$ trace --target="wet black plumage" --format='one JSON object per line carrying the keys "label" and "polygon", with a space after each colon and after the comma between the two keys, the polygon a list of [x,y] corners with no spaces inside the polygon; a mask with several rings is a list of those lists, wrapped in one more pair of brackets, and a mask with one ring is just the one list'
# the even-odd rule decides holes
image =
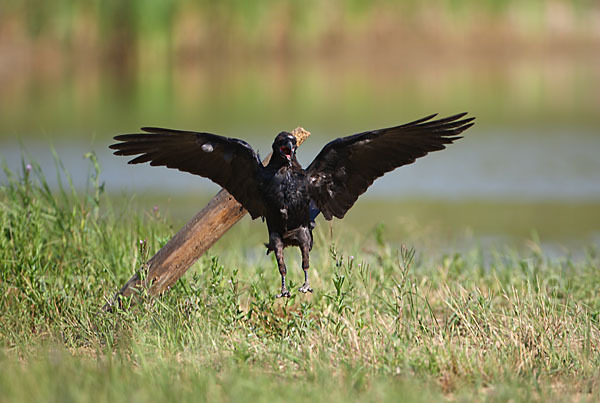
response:
{"label": "wet black plumage", "polygon": [[301,251],[305,280],[300,292],[312,291],[308,282],[309,253],[313,244],[312,231],[316,215],[321,212],[326,219],[342,218],[361,194],[365,192],[375,179],[396,168],[411,163],[430,152],[439,150],[461,138],[460,134],[473,125],[474,118],[465,118],[466,112],[443,119],[433,120],[435,114],[404,125],[360,133],[334,140],[327,144],[307,168],[303,169],[296,159],[296,138],[288,132],[279,133],[272,144],[273,154],[268,164],[263,166],[256,152],[245,141],[206,133],[156,128],[141,128],[145,133],[128,134],[116,136],[117,143],[110,146],[116,155],[138,155],[128,163],[133,164],[147,162],[154,166],[161,165],[209,178],[229,191],[248,211],[253,219],[260,217],[266,219],[269,235],[267,250],[275,253],[282,280],[281,296],[290,296],[285,284],[286,269],[282,250],[287,246],[298,246]]}

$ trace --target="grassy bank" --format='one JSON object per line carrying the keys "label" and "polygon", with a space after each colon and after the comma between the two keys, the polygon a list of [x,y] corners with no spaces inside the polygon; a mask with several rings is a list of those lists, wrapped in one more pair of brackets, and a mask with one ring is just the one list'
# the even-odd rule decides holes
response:
{"label": "grassy bank", "polygon": [[[206,256],[161,299],[147,299],[123,312],[102,313],[101,306],[141,263],[175,231],[161,214],[137,213],[134,203],[111,203],[102,193],[92,155],[88,191],[77,193],[68,186],[51,192],[38,168],[25,166],[20,174],[9,173],[9,181],[0,188],[0,311],[0,401],[203,401],[396,400],[403,398],[427,401],[434,397],[505,400],[598,400],[600,308],[597,250],[591,247],[582,259],[551,259],[535,248],[525,255],[509,248],[483,259],[484,251],[475,248],[464,253],[433,257],[408,247],[394,249],[377,230],[366,241],[374,246],[367,249],[357,242],[330,243],[325,225],[318,230],[311,273],[315,293],[307,296],[296,294],[289,300],[274,300],[279,277],[273,261],[252,257],[264,253],[263,248],[230,248],[219,256]],[[290,264],[292,289],[301,284],[298,264]]]}

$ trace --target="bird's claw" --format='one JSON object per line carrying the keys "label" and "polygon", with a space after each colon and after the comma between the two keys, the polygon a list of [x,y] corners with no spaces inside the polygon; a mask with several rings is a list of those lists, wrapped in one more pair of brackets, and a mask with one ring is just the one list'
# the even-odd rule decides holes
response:
{"label": "bird's claw", "polygon": [[305,282],[299,289],[300,292],[305,293],[309,292],[312,293],[313,291],[313,290],[310,286],[308,282]]}
{"label": "bird's claw", "polygon": [[280,294],[278,294],[277,293],[276,298],[280,298],[284,297],[289,298],[291,297],[291,293],[286,289],[282,289]]}

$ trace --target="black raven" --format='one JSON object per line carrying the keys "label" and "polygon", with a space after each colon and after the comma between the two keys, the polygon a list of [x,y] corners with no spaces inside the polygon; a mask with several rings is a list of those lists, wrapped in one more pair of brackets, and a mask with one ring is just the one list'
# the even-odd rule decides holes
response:
{"label": "black raven", "polygon": [[273,154],[267,165],[263,166],[256,152],[245,141],[211,134],[150,127],[141,128],[145,133],[119,135],[113,138],[120,142],[110,146],[115,155],[139,155],[128,162],[132,164],[148,162],[153,166],[165,166],[209,178],[227,190],[250,214],[253,219],[260,217],[266,219],[269,235],[267,253],[274,251],[281,276],[281,293],[276,297],[289,297],[290,293],[285,285],[286,267],[282,250],[287,246],[299,246],[301,253],[305,280],[299,291],[312,292],[308,279],[309,253],[313,245],[312,231],[315,217],[320,213],[329,221],[334,217],[342,218],[361,194],[365,192],[375,179],[396,168],[411,163],[430,152],[444,149],[446,145],[460,138],[460,133],[472,126],[474,118],[465,118],[466,112],[442,119],[432,120],[436,115],[431,115],[404,125],[370,131],[336,139],[327,144],[307,168],[303,169],[296,159],[297,140],[291,133],[282,132],[277,135],[272,146]]}

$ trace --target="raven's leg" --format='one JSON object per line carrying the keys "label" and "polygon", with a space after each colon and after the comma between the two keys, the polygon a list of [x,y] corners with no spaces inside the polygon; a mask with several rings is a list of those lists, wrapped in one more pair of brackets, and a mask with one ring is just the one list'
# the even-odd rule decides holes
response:
{"label": "raven's leg", "polygon": [[302,258],[302,267],[304,271],[304,275],[305,279],[304,283],[299,289],[300,292],[305,293],[309,292],[313,293],[313,289],[310,286],[308,278],[309,261],[310,243],[306,242],[302,242],[300,246]]}
{"label": "raven's leg", "polygon": [[276,298],[286,297],[290,297],[291,295],[287,289],[285,283],[285,278],[287,270],[285,265],[283,252],[284,246],[282,241],[280,237],[276,236],[272,236],[270,242],[273,247],[275,254],[280,274],[281,274],[281,293],[276,295]]}

